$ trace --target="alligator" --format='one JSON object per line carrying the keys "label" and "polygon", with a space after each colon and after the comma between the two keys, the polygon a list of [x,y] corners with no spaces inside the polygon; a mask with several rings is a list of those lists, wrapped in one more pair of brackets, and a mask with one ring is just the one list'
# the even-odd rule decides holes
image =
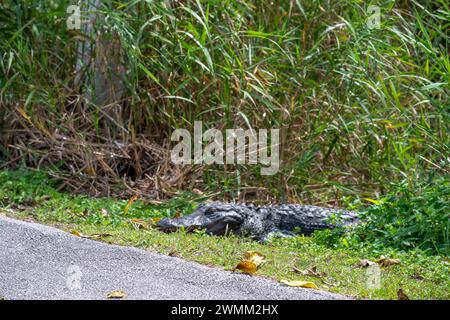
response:
{"label": "alligator", "polygon": [[263,206],[258,207],[252,204],[234,204],[218,202],[200,204],[196,210],[191,214],[183,217],[162,219],[156,224],[156,228],[165,232],[172,232],[182,229],[188,232],[196,230],[205,230],[206,233],[214,235],[227,235],[232,233],[237,235],[250,237],[264,242],[274,235],[278,237],[292,236],[298,234],[310,235],[316,230],[328,229],[353,225],[359,221],[357,213],[351,211],[336,209],[331,209],[307,205],[287,204]]}

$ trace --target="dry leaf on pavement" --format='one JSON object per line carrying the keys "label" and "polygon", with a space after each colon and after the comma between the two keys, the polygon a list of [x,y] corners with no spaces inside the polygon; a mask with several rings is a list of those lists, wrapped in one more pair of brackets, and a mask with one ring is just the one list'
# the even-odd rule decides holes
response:
{"label": "dry leaf on pavement", "polygon": [[116,291],[113,291],[109,293],[108,292],[107,298],[110,299],[121,299],[125,297],[126,297],[126,293],[122,291],[118,290],[114,290]]}
{"label": "dry leaf on pavement", "polygon": [[246,260],[243,260],[238,263],[238,265],[234,268],[244,273],[249,274],[253,274],[257,271],[257,267],[256,264],[250,261]]}
{"label": "dry leaf on pavement", "polygon": [[79,232],[75,230],[72,230],[70,233],[75,236],[80,237],[82,237],[82,234]]}
{"label": "dry leaf on pavement", "polygon": [[281,280],[280,282],[288,286],[295,287],[309,288],[314,289],[318,289],[317,285],[315,283],[307,281],[295,281]]}

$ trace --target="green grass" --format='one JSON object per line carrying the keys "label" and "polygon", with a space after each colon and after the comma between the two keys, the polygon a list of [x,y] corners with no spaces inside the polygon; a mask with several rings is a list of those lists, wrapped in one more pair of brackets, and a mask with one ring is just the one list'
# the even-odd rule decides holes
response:
{"label": "green grass", "polygon": [[[138,199],[127,209],[128,200],[108,198],[99,198],[93,199],[87,196],[72,196],[57,191],[54,186],[55,182],[50,179],[47,173],[40,171],[21,170],[17,171],[0,171],[0,206],[5,207],[12,206],[13,210],[28,207],[36,207],[33,214],[38,216],[40,220],[44,220],[64,222],[85,222],[93,224],[101,223],[116,226],[126,219],[139,218],[153,218],[170,217],[176,214],[187,214],[193,211],[196,204],[206,199],[195,194],[185,193],[177,198],[161,203],[149,205]],[[104,218],[104,211],[108,213]]]}
{"label": "green grass", "polygon": [[[0,213],[20,219],[30,219],[69,231],[75,230],[87,235],[105,233],[110,233],[110,237],[102,238],[105,242],[137,247],[194,261],[211,266],[232,270],[239,261],[245,251],[255,250],[265,255],[267,262],[260,267],[256,275],[281,280],[309,280],[315,282],[320,289],[350,295],[358,298],[381,299],[396,299],[396,291],[401,287],[411,299],[450,299],[450,264],[449,259],[439,255],[431,255],[419,250],[402,251],[397,249],[364,247],[352,248],[325,246],[319,237],[298,237],[290,239],[276,239],[264,245],[249,239],[234,236],[224,237],[209,236],[201,232],[188,234],[184,232],[169,234],[162,233],[154,229],[137,229],[128,221],[132,218],[140,218],[147,221],[156,217],[172,216],[178,211],[189,214],[198,199],[193,199],[186,195],[176,201],[156,205],[136,201],[125,215],[124,209],[128,201],[112,199],[94,199],[57,192],[52,186],[46,174],[26,171],[1,171],[0,176]],[[376,260],[381,255],[402,260],[399,265],[381,268],[381,289],[369,289],[366,284],[367,280],[366,269],[354,267],[362,259]],[[292,271],[294,267],[303,270],[314,267],[326,274],[320,278],[301,275]],[[103,216],[102,209],[106,209],[109,215]]]}

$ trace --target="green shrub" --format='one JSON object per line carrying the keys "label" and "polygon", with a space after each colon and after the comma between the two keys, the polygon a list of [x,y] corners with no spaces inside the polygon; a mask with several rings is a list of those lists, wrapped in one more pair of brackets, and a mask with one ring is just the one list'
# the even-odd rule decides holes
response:
{"label": "green shrub", "polygon": [[365,223],[360,225],[347,237],[348,242],[368,244],[374,248],[393,247],[401,250],[420,249],[431,253],[450,254],[449,234],[450,230],[450,183],[448,177],[444,176],[431,181],[403,182],[395,186],[393,191],[388,194],[365,212],[361,215]]}

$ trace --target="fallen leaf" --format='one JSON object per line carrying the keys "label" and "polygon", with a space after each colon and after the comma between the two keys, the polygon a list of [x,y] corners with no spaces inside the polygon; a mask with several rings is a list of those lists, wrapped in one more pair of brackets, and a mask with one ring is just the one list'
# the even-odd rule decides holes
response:
{"label": "fallen leaf", "polygon": [[139,197],[138,195],[135,195],[129,199],[126,206],[125,207],[123,211],[125,215],[127,214],[130,208],[133,204]]}
{"label": "fallen leaf", "polygon": [[80,237],[82,237],[81,233],[77,232],[79,231],[74,230],[73,229],[70,233],[75,236]]}
{"label": "fallen leaf", "polygon": [[23,108],[19,107],[18,106],[17,110],[22,116],[24,118],[29,122],[32,124],[33,124],[33,123],[30,116],[29,116]]}
{"label": "fallen leaf", "polygon": [[288,286],[295,287],[309,288],[314,289],[318,289],[317,285],[315,283],[306,281],[295,281],[281,280],[280,282]]}
{"label": "fallen leaf", "polygon": [[181,215],[180,211],[177,210],[174,215],[173,218],[180,218],[181,216]]}
{"label": "fallen leaf", "polygon": [[297,273],[299,273],[303,275],[315,277],[324,277],[326,274],[324,272],[320,272],[318,271],[316,266],[313,266],[313,267],[306,270],[301,270],[295,267],[293,267],[293,271]]}
{"label": "fallen leaf", "polygon": [[204,193],[200,190],[195,188],[191,191],[194,193],[198,195],[204,195]]}
{"label": "fallen leaf", "polygon": [[256,272],[258,268],[265,260],[265,256],[258,252],[254,251],[246,251],[243,255],[243,259],[239,262],[235,269],[242,271],[244,273],[248,274],[252,274]]}
{"label": "fallen leaf", "polygon": [[130,223],[137,229],[149,229],[149,225],[148,224],[145,220],[141,219],[133,218],[134,219],[130,219]]}
{"label": "fallen leaf", "polygon": [[125,297],[126,297],[126,293],[122,291],[116,290],[114,291],[113,291],[109,293],[108,292],[107,298],[110,299],[121,299]]}
{"label": "fallen leaf", "polygon": [[243,260],[238,263],[238,265],[234,268],[237,269],[244,273],[249,274],[254,274],[257,270],[257,266],[254,262],[246,260]]}
{"label": "fallen leaf", "polygon": [[246,260],[252,262],[258,267],[264,262],[265,258],[263,255],[255,251],[248,251],[244,253],[244,260]]}
{"label": "fallen leaf", "polygon": [[153,217],[155,218],[151,218],[150,221],[152,224],[155,224],[159,222],[162,218],[160,217]]}
{"label": "fallen leaf", "polygon": [[407,296],[403,290],[403,289],[400,288],[397,292],[397,299],[400,300],[410,300],[408,296]]}
{"label": "fallen leaf", "polygon": [[86,235],[81,233],[81,232],[74,230],[73,229],[70,233],[75,236],[82,238],[91,239],[98,239],[100,238],[112,236],[112,234],[106,233],[98,234]]}
{"label": "fallen leaf", "polygon": [[400,263],[400,260],[398,259],[392,259],[386,258],[383,256],[381,256],[379,260],[375,261],[381,266],[384,267],[386,267],[398,264]]}
{"label": "fallen leaf", "polygon": [[374,265],[378,264],[377,263],[369,260],[367,259],[363,259],[361,260],[360,260],[356,266],[356,267],[363,268],[368,267]]}

